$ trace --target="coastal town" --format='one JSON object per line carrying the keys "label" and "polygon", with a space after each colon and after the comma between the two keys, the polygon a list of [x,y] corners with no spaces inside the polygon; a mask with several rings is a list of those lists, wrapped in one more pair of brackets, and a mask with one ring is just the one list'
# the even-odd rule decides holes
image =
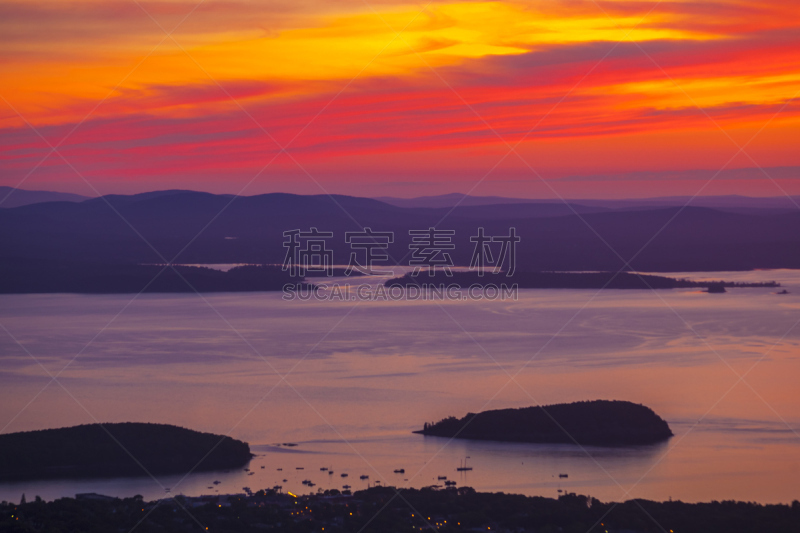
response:
{"label": "coastal town", "polygon": [[590,497],[567,493],[556,499],[497,493],[479,493],[468,487],[455,488],[431,487],[420,489],[401,489],[385,486],[347,494],[332,490],[301,496],[272,489],[236,494],[193,497],[178,495],[146,503],[141,496],[121,499],[88,492],[46,503],[39,496],[27,501],[23,495],[20,504],[4,502],[0,505],[0,530],[7,532],[35,532],[78,531],[87,533],[116,531],[125,532],[193,532],[197,531],[240,532],[404,532],[427,531],[453,532],[630,533],[670,532],[675,533],[697,533],[769,531],[775,533],[800,532],[800,502],[795,501],[790,505],[767,505],[739,502],[684,503],[679,501],[659,502],[633,500],[622,503],[604,503]]}

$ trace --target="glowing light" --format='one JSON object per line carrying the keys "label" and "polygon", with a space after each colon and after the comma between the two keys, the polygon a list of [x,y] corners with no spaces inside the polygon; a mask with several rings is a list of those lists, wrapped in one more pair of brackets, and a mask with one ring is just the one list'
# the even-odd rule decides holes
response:
{"label": "glowing light", "polygon": [[[1,41],[0,84],[4,98],[35,128],[50,126],[55,138],[81,124],[62,147],[70,161],[91,180],[105,179],[155,188],[166,182],[191,181],[185,188],[221,187],[231,175],[250,177],[264,165],[264,134],[251,117],[281,143],[294,139],[290,149],[303,151],[304,165],[360,182],[397,179],[381,171],[391,168],[406,176],[424,168],[450,177],[497,162],[493,152],[506,141],[514,143],[537,125],[517,149],[562,176],[718,166],[708,158],[720,138],[717,124],[726,131],[756,132],[769,119],[761,154],[754,154],[760,166],[800,166],[795,140],[800,132],[800,107],[791,99],[800,89],[798,58],[800,14],[789,2],[744,0],[703,3],[705,16],[697,17],[696,2],[667,2],[624,0],[603,3],[603,10],[591,0],[560,1],[434,2],[425,9],[402,0],[382,1],[375,12],[360,3],[302,3],[277,10],[271,2],[202,5],[174,35],[180,46],[169,40],[153,48],[164,36],[155,27],[146,29],[122,7],[107,10],[112,0],[78,0],[68,3],[28,0],[0,20],[0,35],[16,36]],[[0,117],[0,134],[5,134],[0,175],[23,176],[37,164],[39,151],[47,148],[9,107]],[[47,164],[36,170],[52,181],[74,182],[70,168]],[[172,0],[169,8],[189,10],[195,5],[187,0]],[[81,17],[66,19],[67,4],[83,9]],[[660,161],[649,155],[656,146],[663,149]]]}

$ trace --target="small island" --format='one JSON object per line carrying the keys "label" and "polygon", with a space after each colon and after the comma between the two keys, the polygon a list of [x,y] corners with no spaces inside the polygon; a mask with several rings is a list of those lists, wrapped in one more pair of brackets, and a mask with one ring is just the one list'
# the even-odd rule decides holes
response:
{"label": "small island", "polygon": [[171,425],[144,423],[110,423],[82,425],[71,427],[0,435],[0,480],[95,477],[138,476],[217,470],[239,467],[247,464],[252,457],[248,444],[227,436],[199,432]]}
{"label": "small island", "polygon": [[[430,275],[426,272],[416,275],[408,273],[400,277],[390,279],[385,282],[386,287],[399,287],[448,285],[454,285],[464,288],[494,284],[516,285],[522,289],[636,289],[640,290],[655,289],[670,289],[693,288],[708,289],[708,292],[725,292],[724,288],[776,288],[781,286],[776,281],[762,282],[696,281],[657,275],[628,272],[517,272],[510,276],[502,273],[496,275],[490,274],[480,276],[476,271],[454,271],[448,276],[445,272],[437,271]],[[711,290],[719,288],[723,290]]]}
{"label": "small island", "polygon": [[471,413],[462,418],[449,417],[435,423],[425,423],[423,429],[413,432],[425,435],[452,438],[530,443],[561,443],[604,446],[622,446],[655,444],[669,439],[673,434],[667,422],[646,406],[624,401],[595,400],[515,409],[489,410],[477,414]]}
{"label": "small island", "polygon": [[727,291],[723,283],[713,283],[708,285],[706,292],[712,294],[726,293]]}

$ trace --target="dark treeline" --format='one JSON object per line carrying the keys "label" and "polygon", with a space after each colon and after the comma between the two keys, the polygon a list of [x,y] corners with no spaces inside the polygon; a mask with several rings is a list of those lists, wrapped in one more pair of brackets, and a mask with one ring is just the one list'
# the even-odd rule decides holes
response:
{"label": "dark treeline", "polygon": [[498,493],[479,493],[467,487],[456,489],[401,489],[399,498],[393,487],[381,487],[358,492],[351,497],[343,497],[335,490],[296,499],[270,490],[258,492],[252,496],[193,498],[176,497],[158,502],[144,502],[140,496],[126,499],[63,498],[52,502],[37,500],[20,505],[0,504],[0,530],[11,533],[78,531],[88,533],[104,533],[109,531],[176,532],[212,531],[246,533],[269,531],[292,533],[326,532],[357,533],[408,533],[428,530],[442,533],[472,531],[548,533],[663,533],[670,530],[679,533],[800,533],[800,503],[768,505],[730,501],[691,504],[678,501],[660,502],[633,500],[617,504],[572,494],[555,499]]}
{"label": "dark treeline", "polygon": [[199,432],[171,425],[142,423],[111,423],[83,425],[72,427],[0,435],[0,480],[72,477],[145,476],[151,474],[186,473],[193,469],[200,471],[217,470],[239,467],[247,463],[252,457],[247,443],[225,436]]}
{"label": "dark treeline", "polygon": [[477,272],[454,271],[450,277],[442,271],[438,270],[431,276],[426,271],[414,276],[410,273],[398,278],[391,279],[384,284],[388,287],[397,286],[454,284],[463,288],[471,286],[492,284],[499,285],[504,284],[508,286],[515,284],[520,288],[617,289],[660,289],[725,287],[780,287],[777,282],[749,283],[718,281],[695,281],[648,274],[639,274],[628,272],[517,272],[510,276],[500,273],[496,275],[491,273],[479,276]]}
{"label": "dark treeline", "polygon": [[538,443],[578,443],[584,445],[617,446],[652,444],[666,440],[673,435],[667,423],[648,407],[625,401],[590,401],[512,409],[491,410],[476,414],[470,413],[463,418],[449,417],[435,423],[427,424],[415,433],[433,436],[464,439]]}
{"label": "dark treeline", "polygon": [[296,284],[301,280],[292,277],[278,266],[265,266],[251,265],[235,267],[226,272],[204,267],[181,266],[169,267],[153,265],[82,263],[24,260],[0,260],[0,293],[137,293],[141,291],[151,293],[204,292],[279,291],[287,282]]}

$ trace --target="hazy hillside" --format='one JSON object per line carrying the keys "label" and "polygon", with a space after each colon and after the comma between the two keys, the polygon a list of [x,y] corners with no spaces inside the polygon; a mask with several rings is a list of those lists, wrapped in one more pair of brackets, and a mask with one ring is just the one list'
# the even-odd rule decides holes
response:
{"label": "hazy hillside", "polygon": [[[744,211],[767,210],[779,210],[790,211],[800,209],[800,196],[750,197],[735,195],[723,196],[676,196],[635,199],[568,199],[567,202],[575,206],[581,206],[585,209],[639,209],[645,207],[680,207],[686,205],[694,207],[709,207],[722,210]],[[557,198],[543,199],[532,199],[491,196],[472,196],[459,193],[452,193],[443,195],[410,198],[376,197],[376,199],[394,206],[403,207],[447,208],[455,206],[478,206],[508,204],[545,204],[565,206],[565,201]]]}
{"label": "hazy hillside", "polygon": [[45,191],[35,191],[20,189],[4,186],[0,186],[0,208],[9,208],[45,202],[54,202],[58,201],[75,202],[80,202],[89,198],[78,194]]}
{"label": "hazy hillside", "polygon": [[411,229],[441,228],[455,230],[453,260],[458,264],[468,265],[474,246],[469,239],[483,226],[487,235],[505,235],[513,225],[522,239],[516,252],[519,270],[618,270],[632,257],[631,268],[642,271],[736,270],[759,268],[800,268],[800,213],[744,214],[694,207],[659,207],[563,214],[564,206],[533,204],[509,204],[459,207],[446,217],[447,208],[400,208],[371,199],[342,196],[306,196],[271,194],[239,198],[188,191],[168,191],[128,196],[117,195],[74,203],[43,203],[0,210],[0,259],[15,261],[25,259],[109,263],[155,263],[171,260],[181,263],[281,263],[285,253],[283,231],[314,228],[335,233],[329,244],[336,263],[347,263],[351,250],[344,240],[344,232],[370,227],[375,231],[394,231],[395,241],[388,252],[402,264],[407,264]]}

